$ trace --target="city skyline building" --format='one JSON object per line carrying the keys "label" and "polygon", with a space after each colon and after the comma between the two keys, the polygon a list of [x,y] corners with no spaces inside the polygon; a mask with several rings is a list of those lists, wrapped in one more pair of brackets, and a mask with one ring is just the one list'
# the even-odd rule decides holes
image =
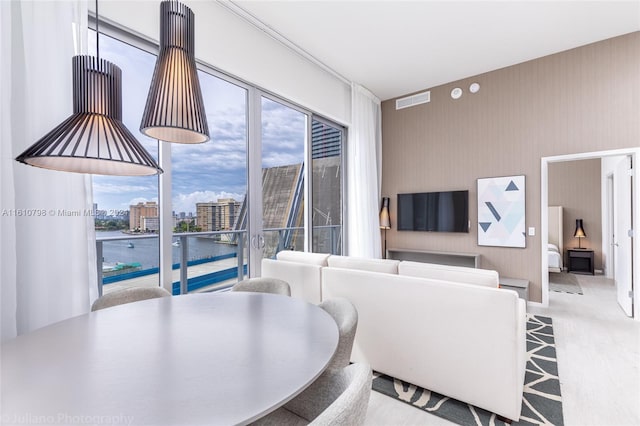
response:
{"label": "city skyline building", "polygon": [[232,198],[226,198],[224,199],[219,199],[215,202],[196,203],[196,224],[203,231],[216,231],[233,229],[240,211],[241,203]]}
{"label": "city skyline building", "polygon": [[146,232],[158,232],[159,230],[159,217],[157,216],[141,216],[140,220],[141,224],[141,228],[140,229]]}
{"label": "city skyline building", "polygon": [[158,206],[156,202],[152,201],[148,201],[146,202],[140,202],[135,205],[130,205],[129,212],[129,227],[130,231],[141,230],[145,230],[145,228],[141,218],[158,218]]}

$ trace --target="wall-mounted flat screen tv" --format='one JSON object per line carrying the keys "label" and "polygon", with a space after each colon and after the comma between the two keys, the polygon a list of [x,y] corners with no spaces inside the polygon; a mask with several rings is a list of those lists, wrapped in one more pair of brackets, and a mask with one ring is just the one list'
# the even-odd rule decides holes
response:
{"label": "wall-mounted flat screen tv", "polygon": [[468,199],[468,190],[460,191],[435,192],[404,194],[398,194],[397,207],[398,214],[397,216],[398,230],[403,231],[454,232],[469,232]]}

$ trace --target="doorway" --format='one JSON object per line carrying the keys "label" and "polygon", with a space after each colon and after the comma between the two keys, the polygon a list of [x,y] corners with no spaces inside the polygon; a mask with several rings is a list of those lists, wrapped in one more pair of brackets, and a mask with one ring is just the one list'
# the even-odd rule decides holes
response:
{"label": "doorway", "polygon": [[[622,254],[628,255],[629,275],[619,287],[619,299],[628,303],[629,307],[638,305],[638,297],[637,292],[632,292],[633,284],[640,282],[637,265],[640,265],[640,242],[638,238],[633,238],[633,233],[629,231],[634,223],[640,223],[639,216],[639,202],[637,192],[639,178],[637,174],[621,170],[617,173],[628,177],[629,193],[633,195],[628,198],[628,211],[629,223],[627,231],[615,231],[615,217],[609,206],[619,206],[620,195],[615,198],[615,173],[611,181],[603,178],[602,187],[604,194],[601,201],[607,206],[600,224],[603,228],[601,248],[603,255],[606,275],[612,274],[614,268],[613,260],[617,259],[616,264],[620,263]],[[637,148],[548,157],[542,157],[541,162],[541,243],[542,306],[549,306],[549,260],[547,251],[549,240],[549,219],[548,215],[549,197],[549,164],[579,160],[594,159],[605,159],[617,156],[627,156],[630,165],[635,164],[640,152]],[[623,251],[618,249],[613,250],[619,242],[616,238],[624,238],[629,247]],[[622,308],[630,316],[640,320],[634,313],[632,309],[626,309]],[[609,237],[610,233],[616,234],[613,240]],[[620,275],[616,273],[616,279],[621,280]]]}

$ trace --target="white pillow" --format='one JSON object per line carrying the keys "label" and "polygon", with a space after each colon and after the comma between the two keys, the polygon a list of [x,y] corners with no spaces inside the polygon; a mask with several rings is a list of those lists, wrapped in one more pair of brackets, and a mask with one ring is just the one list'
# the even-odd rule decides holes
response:
{"label": "white pillow", "polygon": [[554,251],[559,253],[559,249],[556,245],[549,243],[548,246],[548,250],[550,251]]}

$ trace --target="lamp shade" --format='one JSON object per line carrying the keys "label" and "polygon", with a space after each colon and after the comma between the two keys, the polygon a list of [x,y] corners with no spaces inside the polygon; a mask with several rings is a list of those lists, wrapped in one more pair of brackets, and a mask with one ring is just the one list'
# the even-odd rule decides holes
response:
{"label": "lamp shade", "polygon": [[586,237],[586,234],[583,227],[583,220],[581,219],[576,219],[576,226],[574,234],[575,239],[576,238],[582,238]]}
{"label": "lamp shade", "polygon": [[390,229],[391,226],[389,212],[389,203],[390,199],[387,197],[383,197],[382,202],[382,206],[380,212],[380,229]]}
{"label": "lamp shade", "polygon": [[73,114],[16,158],[20,162],[41,168],[82,173],[137,176],[163,173],[154,160],[125,126],[122,121],[122,85],[121,70],[113,63],[90,56],[79,55],[72,58],[73,78]]}
{"label": "lamp shade", "polygon": [[190,8],[175,1],[162,1],[160,7],[160,49],[141,123],[140,130],[148,136],[165,141],[179,143],[201,143],[209,140],[209,131],[196,67],[194,49],[194,15]]}

